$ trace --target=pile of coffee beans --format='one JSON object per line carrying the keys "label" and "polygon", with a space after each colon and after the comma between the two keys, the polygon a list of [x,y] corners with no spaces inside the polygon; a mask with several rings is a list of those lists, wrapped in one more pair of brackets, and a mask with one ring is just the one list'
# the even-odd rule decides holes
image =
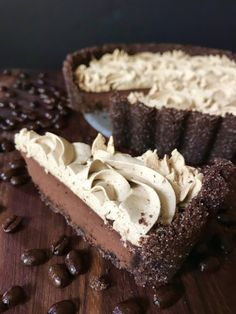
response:
{"label": "pile of coffee beans", "polygon": [[7,75],[15,79],[13,86],[8,86],[0,85],[0,91],[1,95],[0,100],[0,130],[13,132],[13,133],[25,127],[31,130],[39,131],[52,130],[62,130],[67,124],[66,118],[70,113],[70,109],[67,107],[68,103],[67,97],[64,91],[58,88],[51,82],[46,73],[41,73],[37,74],[25,72],[21,72],[17,74],[10,71]]}
{"label": "pile of coffee beans", "polygon": [[25,302],[26,298],[26,295],[24,289],[20,286],[13,286],[8,290],[1,296],[0,305],[0,313],[5,312],[5,311],[14,307],[20,304]]}

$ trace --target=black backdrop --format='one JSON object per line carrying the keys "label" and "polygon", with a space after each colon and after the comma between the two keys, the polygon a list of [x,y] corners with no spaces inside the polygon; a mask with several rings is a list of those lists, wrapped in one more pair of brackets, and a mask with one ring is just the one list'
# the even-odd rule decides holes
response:
{"label": "black backdrop", "polygon": [[190,43],[227,49],[236,50],[236,0],[130,0],[6,0],[0,0],[0,67],[49,68],[59,68],[66,53],[75,50],[80,47],[108,42],[137,42],[150,41],[167,42]]}

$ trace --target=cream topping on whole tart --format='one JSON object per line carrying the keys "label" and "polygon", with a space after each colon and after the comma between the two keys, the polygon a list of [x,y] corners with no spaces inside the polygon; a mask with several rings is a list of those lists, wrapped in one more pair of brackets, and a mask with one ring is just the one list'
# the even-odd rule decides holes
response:
{"label": "cream topping on whole tart", "polygon": [[48,132],[42,136],[33,131],[22,129],[15,137],[16,148],[25,153],[27,157],[31,157],[43,167],[47,173],[51,174],[63,183],[88,205],[93,211],[103,219],[104,223],[111,223],[114,230],[118,231],[123,241],[128,241],[134,245],[140,246],[142,238],[147,237],[150,230],[157,222],[164,224],[170,224],[174,217],[178,207],[187,205],[193,197],[197,195],[201,188],[202,182],[202,174],[195,168],[186,166],[182,155],[174,150],[170,158],[166,156],[161,160],[155,151],[148,151],[141,156],[135,157],[115,151],[112,136],[106,146],[104,137],[99,133],[91,146],[78,142],[72,143],[54,134]]}
{"label": "cream topping on whole tart", "polygon": [[172,108],[192,110],[196,110],[204,113],[215,114],[224,116],[227,112],[236,115],[236,62],[223,55],[201,55],[191,56],[182,51],[177,50],[161,53],[142,52],[130,55],[123,51],[117,49],[112,53],[104,54],[99,60],[95,59],[91,60],[88,66],[82,64],[78,66],[75,73],[78,84],[82,90],[89,92],[104,92],[114,90],[148,89],[153,88],[149,95],[145,96],[141,93],[134,93],[129,96],[130,103],[140,101],[149,106],[159,108],[163,106]]}

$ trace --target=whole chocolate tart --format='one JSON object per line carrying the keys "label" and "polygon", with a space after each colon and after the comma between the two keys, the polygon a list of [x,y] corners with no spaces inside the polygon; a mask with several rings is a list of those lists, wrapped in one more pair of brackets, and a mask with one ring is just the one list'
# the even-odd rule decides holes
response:
{"label": "whole chocolate tart", "polygon": [[[183,155],[187,163],[193,165],[200,165],[208,162],[216,157],[224,158],[235,162],[236,150],[236,134],[235,97],[230,99],[231,110],[224,109],[223,113],[216,110],[218,102],[222,101],[221,93],[228,94],[229,84],[224,79],[224,74],[220,75],[217,71],[218,64],[214,57],[222,61],[222,69],[226,68],[229,63],[236,60],[235,54],[229,51],[187,45],[169,44],[152,44],[110,44],[99,47],[93,47],[82,49],[67,56],[63,66],[63,71],[71,107],[82,112],[92,111],[98,109],[110,109],[115,144],[119,147],[130,149],[136,154],[142,154],[148,149],[157,149],[159,155],[170,154],[173,149],[177,148]],[[208,80],[206,84],[201,72],[201,85],[211,84],[211,73],[216,73],[217,80],[224,84],[220,91],[216,89],[212,97],[207,98],[209,94],[202,95],[202,102],[198,99],[198,106],[192,110],[191,103],[182,106],[181,101],[176,106],[148,106],[138,98],[131,104],[128,96],[133,92],[142,92],[146,94],[155,84],[165,71],[174,68],[178,62],[172,66],[173,60],[169,57],[174,53],[178,58],[181,53],[186,54],[189,58],[196,57],[197,67],[202,61],[199,57],[208,57],[203,62],[206,67],[208,63],[212,62],[212,67],[208,72]],[[151,80],[141,72],[148,53],[165,55],[166,63],[162,64],[162,60],[157,60],[161,65],[161,70],[156,78],[153,71]],[[144,53],[143,59],[140,63],[138,60],[124,71],[123,67],[126,62],[130,62],[125,54],[139,58]],[[178,74],[179,88],[184,78],[188,76],[188,69],[181,68],[182,73]],[[115,70],[104,77],[99,66],[100,59],[104,70],[109,72],[109,63]],[[173,90],[171,96],[170,101],[174,98],[178,98],[178,91]],[[233,80],[228,76],[231,87],[231,92],[235,91]],[[91,72],[86,72],[89,68],[92,63],[92,68]],[[162,92],[163,82],[158,91]],[[215,110],[209,110],[209,106],[215,108]],[[82,73],[79,81],[78,73]],[[135,84],[138,78],[140,84]],[[109,81],[106,86],[105,78]],[[172,83],[170,78],[167,83]],[[197,93],[195,98],[200,98]],[[214,104],[209,103],[214,99]],[[205,68],[200,69],[199,73]]]}
{"label": "whole chocolate tart", "polygon": [[197,169],[185,165],[184,157],[175,150],[170,157],[159,158],[155,152],[149,151],[136,158],[115,151],[111,137],[107,145],[103,137],[99,134],[91,147],[83,143],[70,143],[64,139],[51,133],[41,136],[34,132],[23,129],[15,137],[16,148],[20,151],[27,164],[29,173],[43,200],[56,212],[62,214],[75,231],[99,250],[104,257],[109,259],[119,268],[123,268],[134,275],[137,285],[151,285],[158,286],[169,282],[180,268],[195,243],[200,239],[212,217],[224,201],[229,189],[228,182],[235,170],[235,166],[229,161],[219,159],[203,169]]}

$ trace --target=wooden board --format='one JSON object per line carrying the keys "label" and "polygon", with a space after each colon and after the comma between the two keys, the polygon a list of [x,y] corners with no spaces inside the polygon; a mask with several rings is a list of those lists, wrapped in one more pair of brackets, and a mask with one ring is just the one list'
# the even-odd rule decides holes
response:
{"label": "wooden board", "polygon": [[[31,183],[15,188],[8,183],[1,182],[0,187],[0,204],[5,207],[0,212],[1,221],[8,212],[13,212],[18,215],[26,217],[23,228],[14,234],[6,234],[0,231],[0,294],[16,283],[24,286],[29,297],[26,303],[8,311],[7,313],[24,314],[41,314],[46,313],[49,306],[58,301],[70,298],[80,298],[80,313],[87,314],[109,314],[117,303],[131,297],[140,297],[148,301],[148,314],[160,313],[158,309],[152,302],[153,294],[151,289],[136,286],[132,277],[125,272],[118,270],[107,261],[101,258],[98,253],[79,238],[74,237],[74,247],[87,250],[91,253],[91,266],[87,273],[78,277],[67,287],[63,289],[57,289],[49,284],[47,273],[50,264],[63,261],[64,257],[54,257],[45,264],[37,267],[26,267],[21,264],[20,257],[24,249],[33,248],[48,248],[53,240],[62,234],[74,235],[73,231],[66,224],[64,220],[60,215],[52,213],[39,199],[37,192]],[[201,273],[197,270],[187,272],[181,276],[185,287],[185,294],[175,305],[160,312],[167,314],[177,313],[212,314],[236,313],[236,298],[231,296],[236,293],[236,272],[235,268],[236,254],[232,253],[226,260],[218,272],[211,274]],[[70,140],[77,140],[89,142],[95,137],[96,133],[85,121],[80,113],[72,113],[68,127],[61,132]],[[94,276],[98,276],[108,272],[112,282],[112,287],[102,292],[96,292],[89,287],[89,280]],[[0,153],[0,168],[3,169],[7,165],[8,161],[16,158],[17,151],[5,154]],[[63,88],[63,83],[60,73],[52,73],[51,77]],[[0,77],[0,82],[4,81],[4,76]],[[6,84],[12,84],[10,78]]]}

